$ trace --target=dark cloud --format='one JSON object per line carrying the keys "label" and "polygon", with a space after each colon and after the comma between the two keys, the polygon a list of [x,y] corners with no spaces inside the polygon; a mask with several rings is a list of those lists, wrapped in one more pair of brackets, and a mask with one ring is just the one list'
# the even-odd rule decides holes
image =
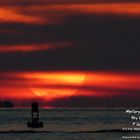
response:
{"label": "dark cloud", "polygon": [[72,16],[73,15],[64,18],[62,23],[53,24],[39,25],[31,25],[19,23],[1,23],[0,25],[0,29],[7,30],[15,31],[16,33],[11,32],[11,34],[5,33],[7,34],[0,34],[1,40],[0,39],[0,44],[19,44],[34,43],[55,42],[61,42],[72,41],[79,42],[83,43],[83,41],[89,43],[88,46],[91,42],[95,44],[91,44],[92,45],[104,48],[110,46],[114,48],[119,47],[121,46],[122,48],[126,47],[129,48],[132,44],[135,48],[135,46],[139,46],[139,41],[138,37],[140,30],[139,23],[140,25],[140,18],[136,17],[137,18],[121,17],[116,17],[105,15],[107,16],[85,15],[78,15]]}
{"label": "dark cloud", "polygon": [[139,2],[139,0],[132,0],[134,1],[130,0],[66,0],[68,1],[64,0],[35,0],[37,1],[32,0],[28,1],[28,0],[8,0],[4,1],[0,1],[0,6],[7,6],[11,7],[14,6],[12,7],[19,6],[33,6],[37,5],[38,6],[42,5],[57,4],[87,4],[102,3],[113,3],[120,2],[118,3],[123,3],[127,2],[125,3],[131,2],[129,3]]}
{"label": "dark cloud", "polygon": [[[126,96],[121,96],[109,98],[103,97],[99,97],[89,96],[91,97],[85,96],[71,96],[73,97],[68,97],[54,100],[46,103],[47,105],[57,107],[108,107],[108,103],[109,101],[109,106],[112,107],[133,107],[131,106],[135,107],[139,106],[139,100],[137,96],[137,98],[133,96],[134,97]],[[125,103],[124,101],[125,99]]]}
{"label": "dark cloud", "polygon": [[99,106],[97,107],[104,106],[105,106],[105,99],[103,98],[94,97],[80,96],[75,96],[77,97],[73,96],[75,97],[67,97],[54,100],[47,103],[49,106],[60,107],[94,107]]}
{"label": "dark cloud", "polygon": [[131,48],[130,51],[124,49],[119,47],[114,50],[110,51],[105,49],[105,48],[90,47],[86,47],[86,43],[84,48],[79,46],[79,45],[74,47],[64,48],[46,51],[35,52],[25,53],[4,53],[0,55],[0,70],[17,70],[15,71],[22,70],[22,71],[29,70],[79,70],[138,70],[140,69],[139,62],[139,49],[133,50],[136,48]]}
{"label": "dark cloud", "polygon": [[[139,107],[139,100],[138,96],[127,96],[121,95],[123,96],[117,96],[109,98],[105,97],[86,96],[70,96],[72,97],[59,98],[49,101],[43,99],[38,97],[38,99],[36,99],[39,102],[40,106],[50,107],[48,106],[57,107],[74,107],[78,107],[80,108],[85,107],[83,108],[90,107],[94,107],[101,108],[99,107],[107,108],[109,102],[109,107],[113,108],[124,107]],[[32,101],[34,101],[34,99],[32,98],[28,98],[17,99],[19,100],[12,98],[4,98],[12,101],[13,101],[15,106],[25,107],[25,106],[29,107],[30,106]]]}
{"label": "dark cloud", "polygon": [[0,58],[0,70],[63,70],[124,70],[139,70],[140,68],[139,62],[140,58],[139,51],[140,53],[140,42],[139,38],[140,30],[140,18],[132,18],[126,17],[126,18],[107,16],[81,15],[76,15],[65,18],[64,23],[45,25],[31,25],[15,23],[9,24],[0,24],[0,29],[5,29],[14,30],[18,32],[14,34],[0,34],[0,42],[1,46],[15,44],[15,45],[22,44],[36,44],[49,43],[70,42],[74,42],[73,44],[62,48],[45,51],[23,53],[1,53]]}
{"label": "dark cloud", "polygon": [[[48,101],[48,100],[41,98],[39,98],[39,97],[35,100],[39,102],[40,106],[50,107],[48,106],[57,107],[78,107],[80,108],[85,107],[83,108],[90,107],[94,107],[101,108],[99,107],[107,108],[109,106],[110,108],[127,107],[139,107],[139,96],[137,95],[129,95],[131,96],[126,95],[122,95],[120,96],[105,97],[89,96],[74,96],[59,98]],[[24,96],[21,100],[19,97],[18,101],[16,98],[12,97],[1,98],[3,99],[13,101],[15,106],[23,107],[27,106],[28,108],[34,100],[34,98],[24,98]]]}

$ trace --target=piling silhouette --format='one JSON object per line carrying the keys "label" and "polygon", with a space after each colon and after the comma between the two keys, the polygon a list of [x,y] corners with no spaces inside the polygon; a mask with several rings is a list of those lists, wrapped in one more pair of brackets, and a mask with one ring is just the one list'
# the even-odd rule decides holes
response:
{"label": "piling silhouette", "polygon": [[40,121],[39,120],[39,108],[38,110],[39,103],[35,102],[34,101],[31,105],[32,109],[31,107],[31,121],[28,121],[27,123],[27,127],[32,128],[39,128],[43,127],[43,123]]}

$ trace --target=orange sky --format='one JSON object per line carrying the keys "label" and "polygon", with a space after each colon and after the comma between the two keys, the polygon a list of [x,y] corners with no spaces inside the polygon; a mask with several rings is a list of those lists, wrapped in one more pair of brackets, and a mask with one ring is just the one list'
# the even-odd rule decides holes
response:
{"label": "orange sky", "polygon": [[[16,22],[30,24],[44,24],[54,22],[62,22],[64,17],[69,15],[80,14],[95,14],[99,15],[106,14],[114,15],[129,16],[139,16],[140,14],[140,3],[138,2],[123,2],[119,2],[111,3],[113,2],[109,2],[107,3],[101,3],[79,4],[66,3],[64,4],[55,4],[55,3],[50,5],[46,4],[42,5],[30,5],[23,8],[20,7],[22,6],[11,6],[7,4],[7,6],[0,6],[0,14],[1,12],[0,18],[0,22]],[[45,13],[45,18],[44,16]]]}
{"label": "orange sky", "polygon": [[[140,15],[140,2],[136,0],[132,1],[128,0],[124,1],[118,0],[112,1],[114,0],[68,0],[70,1],[62,0],[38,0],[34,1],[22,0],[20,1],[16,0],[10,1],[12,0],[2,1],[0,3],[0,54],[5,60],[0,60],[1,69],[0,74],[0,94],[1,98],[13,98],[18,99],[41,98],[50,101],[59,98],[74,96],[95,96],[99,97],[110,96],[115,96],[128,94],[135,95],[140,91],[140,72],[135,73],[126,69],[135,66],[135,61],[139,59],[135,58],[136,51],[127,47],[129,44],[137,47],[135,37],[136,33],[131,30],[128,32],[129,27],[137,25],[137,20],[132,24],[133,19],[139,19]],[[78,54],[76,54],[78,60],[77,60],[72,68],[73,70],[63,71],[63,64],[62,60],[64,60],[65,52],[66,51],[68,55],[67,59],[71,65],[73,60],[73,51],[76,46],[80,50],[78,52],[86,48],[93,48],[94,53],[96,61],[94,65],[92,61],[95,58],[89,55],[86,56],[92,68],[97,65],[97,71],[92,70],[88,71],[80,70],[81,66],[81,58],[78,58]],[[93,16],[92,21],[93,23],[96,16],[101,18],[105,16],[104,21],[106,20],[106,17],[111,17],[109,22],[104,23],[99,19],[93,26],[97,26],[97,30],[95,31],[96,27],[92,29],[89,17],[89,22],[80,25],[77,19],[82,22],[88,20],[88,16]],[[123,73],[121,72],[109,70],[109,68],[116,68],[116,64],[119,68],[120,63],[128,65]],[[100,32],[101,25],[105,23],[109,30],[110,36],[105,37],[105,33],[102,36],[102,32],[108,32],[107,31],[104,25]],[[108,66],[98,71],[99,65],[104,63],[104,57]],[[55,71],[56,72],[45,70],[47,65],[49,70],[54,67]],[[32,61],[34,68],[29,71],[31,64]],[[133,57],[132,62],[128,62],[127,59]],[[129,24],[124,31],[125,22]],[[75,71],[77,64],[79,64],[78,71]],[[41,70],[40,64],[46,65]],[[128,19],[125,21],[120,23],[121,19]],[[71,47],[72,48],[71,55],[68,53]],[[3,72],[5,68],[10,70],[7,72]],[[125,39],[121,38],[123,35],[124,33]],[[31,59],[28,64],[28,58],[32,58]],[[62,70],[58,72],[57,67]],[[111,63],[110,58],[114,58]],[[90,26],[86,28],[82,28],[86,26]],[[34,62],[34,58],[36,58],[36,62]],[[127,40],[129,37],[130,43]],[[120,19],[116,22],[118,17]],[[130,37],[132,34],[134,38]],[[86,51],[89,53],[90,49]],[[114,54],[116,51],[118,55]],[[57,64],[57,57],[59,61]],[[14,72],[14,65],[16,70]],[[113,36],[112,41],[110,38]],[[67,68],[67,62],[66,64],[66,70]],[[62,50],[66,48],[67,50]],[[52,65],[57,65],[56,67]],[[99,27],[98,22],[100,23]],[[135,68],[136,71],[139,71]],[[81,55],[83,57],[82,52]]]}
{"label": "orange sky", "polygon": [[48,100],[52,100],[52,99],[79,95],[80,96],[86,95],[87,96],[104,96],[109,95],[114,96],[122,94],[121,90],[122,91],[129,91],[127,90],[136,91],[134,90],[140,91],[140,74],[128,73],[106,72],[86,72],[88,71],[83,72],[63,71],[61,72],[21,72],[1,73],[0,75],[2,80],[0,80],[0,91],[1,97],[6,98],[4,97],[17,98],[42,98]]}

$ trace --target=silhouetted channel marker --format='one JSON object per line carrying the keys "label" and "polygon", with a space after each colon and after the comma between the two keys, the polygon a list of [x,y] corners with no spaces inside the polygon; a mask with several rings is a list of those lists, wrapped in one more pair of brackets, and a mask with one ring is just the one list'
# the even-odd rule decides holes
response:
{"label": "silhouetted channel marker", "polygon": [[31,121],[28,121],[27,123],[27,127],[32,128],[42,128],[43,127],[43,123],[40,121],[39,120],[39,108],[38,107],[39,105],[40,104],[34,101],[31,105]]}
{"label": "silhouetted channel marker", "polygon": [[12,130],[4,131],[0,131],[0,134],[39,134],[37,133],[42,134],[40,133],[44,134],[43,133],[47,134],[52,133],[57,133],[70,134],[85,133],[139,133],[140,131],[140,130],[125,130],[117,129],[113,129],[111,130],[103,130],[89,131],[42,131],[28,130],[16,130],[18,131]]}

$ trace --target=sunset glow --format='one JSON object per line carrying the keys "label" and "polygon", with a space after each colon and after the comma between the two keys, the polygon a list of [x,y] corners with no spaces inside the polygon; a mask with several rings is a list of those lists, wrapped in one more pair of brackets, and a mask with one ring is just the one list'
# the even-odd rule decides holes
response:
{"label": "sunset glow", "polygon": [[4,45],[0,47],[0,52],[34,52],[44,50],[48,50],[58,48],[64,47],[66,44],[67,43],[56,43],[58,44],[52,43],[51,44],[47,43],[49,44],[45,44],[35,45],[36,44],[30,45],[16,45],[18,46],[14,45]]}
{"label": "sunset glow", "polygon": [[[27,72],[23,73],[5,73],[3,74],[5,79],[5,85],[2,80],[0,82],[4,84],[0,87],[0,93],[5,92],[5,93],[10,91],[11,92],[5,96],[10,97],[15,97],[13,98],[23,97],[23,98],[28,96],[33,97],[38,96],[47,100],[52,100],[56,98],[58,98],[81,95],[94,96],[105,96],[109,94],[109,95],[114,96],[121,93],[121,90],[125,91],[126,90],[140,90],[140,74],[136,75],[132,73],[115,73],[105,72],[107,73],[101,72],[30,72],[31,73]],[[22,89],[26,89],[26,92],[22,93],[24,90]],[[8,88],[3,88],[3,87],[7,87]],[[15,81],[13,80],[11,79],[15,79]],[[8,85],[6,84],[9,83]]]}
{"label": "sunset glow", "polygon": [[[109,2],[111,3],[100,3],[80,4],[73,4],[69,3],[61,4],[46,4],[38,6],[28,6],[22,11],[23,10],[19,7],[12,8],[14,7],[6,8],[0,8],[0,14],[1,12],[0,18],[0,22],[21,22],[29,24],[31,23],[38,24],[42,24],[56,22],[61,22],[61,19],[68,15],[74,15],[74,13],[93,14],[101,14],[99,15],[106,14],[110,14],[132,16],[139,16],[140,14],[140,3],[136,2],[130,3],[129,1],[128,3],[118,2],[113,3]],[[44,11],[47,16],[45,19],[43,15]]]}
{"label": "sunset glow", "polygon": [[27,15],[22,15],[24,14],[17,13],[17,11],[15,11],[8,9],[4,8],[6,9],[3,8],[0,8],[0,14],[1,12],[0,17],[0,22],[18,22],[29,23],[33,23],[40,22],[38,21],[42,19],[35,17],[31,17]]}
{"label": "sunset glow", "polygon": [[61,5],[52,5],[46,6],[39,8],[41,7],[31,7],[31,10],[36,11],[42,11],[46,9],[48,9],[50,11],[55,11],[64,12],[64,11],[68,13],[66,14],[68,14],[72,13],[71,14],[76,12],[89,14],[110,14],[127,15],[140,15],[140,3],[108,3],[102,4],[98,3],[100,4],[77,4]]}
{"label": "sunset glow", "polygon": [[[66,96],[70,96],[75,95],[78,89],[75,88],[71,89],[66,89],[68,88],[64,86],[68,85],[81,86],[82,86],[83,82],[84,82],[85,76],[84,74],[64,73],[29,73],[28,75],[28,73],[24,75],[25,79],[27,79],[27,82],[29,86],[35,95],[42,97],[40,96],[42,96],[46,98],[46,99],[59,98]],[[49,86],[53,86],[54,85],[62,85],[65,87],[61,88],[58,87],[58,89],[54,87],[50,88]],[[40,89],[39,87],[40,85]],[[48,89],[47,87],[48,85]]]}

